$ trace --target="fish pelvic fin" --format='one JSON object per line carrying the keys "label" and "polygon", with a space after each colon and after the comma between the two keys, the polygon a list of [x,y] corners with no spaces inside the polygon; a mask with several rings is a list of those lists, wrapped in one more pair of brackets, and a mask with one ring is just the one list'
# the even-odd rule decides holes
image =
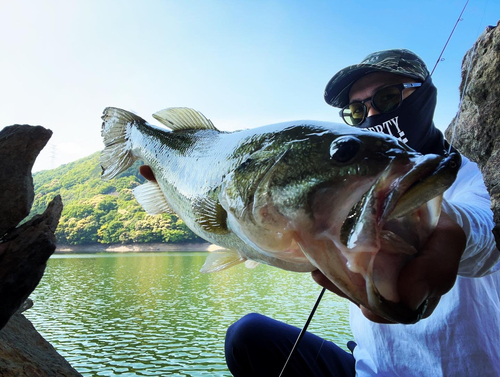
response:
{"label": "fish pelvic fin", "polygon": [[157,112],[153,114],[153,117],[160,122],[174,131],[185,130],[197,130],[206,129],[217,130],[211,121],[208,119],[201,113],[193,109],[184,107],[172,107]]}
{"label": "fish pelvic fin", "polygon": [[103,120],[101,134],[105,147],[101,153],[100,160],[102,171],[102,179],[107,180],[112,179],[132,165],[136,158],[132,153],[131,148],[131,142],[129,138],[131,127],[135,124],[145,124],[145,120],[130,112],[117,108],[109,107],[104,110],[102,118]]}
{"label": "fish pelvic fin", "polygon": [[157,182],[153,181],[148,181],[148,182],[137,187],[132,190],[135,197],[139,203],[149,215],[156,215],[164,213],[174,213],[171,209],[166,200],[166,199]]}
{"label": "fish pelvic fin", "polygon": [[207,257],[205,262],[200,271],[202,273],[206,273],[217,272],[231,267],[239,264],[245,262],[246,258],[242,257],[236,250],[228,249],[221,250],[217,250],[209,253]]}

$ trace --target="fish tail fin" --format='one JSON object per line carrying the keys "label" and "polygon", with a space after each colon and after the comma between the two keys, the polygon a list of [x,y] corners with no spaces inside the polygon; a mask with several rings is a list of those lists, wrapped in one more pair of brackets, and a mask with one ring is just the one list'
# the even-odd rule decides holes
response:
{"label": "fish tail fin", "polygon": [[102,179],[108,180],[113,178],[131,166],[137,157],[133,155],[131,142],[129,138],[131,129],[135,124],[146,124],[145,120],[130,112],[117,108],[109,107],[104,110],[102,118],[103,122],[101,132],[102,138],[106,148],[101,152],[100,161],[102,169]]}

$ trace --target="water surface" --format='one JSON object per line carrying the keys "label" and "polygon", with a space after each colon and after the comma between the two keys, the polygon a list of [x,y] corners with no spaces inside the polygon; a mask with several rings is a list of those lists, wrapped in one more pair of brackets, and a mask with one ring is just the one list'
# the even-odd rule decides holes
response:
{"label": "water surface", "polygon": [[[289,272],[262,265],[250,270],[241,265],[217,273],[205,274],[198,273],[208,253],[202,252],[170,252],[164,253],[55,255],[49,261],[44,278],[31,297],[36,304],[25,313],[42,335],[84,376],[230,376],[224,361],[224,335],[229,325],[247,313],[258,312],[299,327],[303,326],[321,289],[307,274]],[[347,341],[352,339],[348,324],[348,302],[327,291],[309,328],[313,332],[335,342],[344,348]]]}

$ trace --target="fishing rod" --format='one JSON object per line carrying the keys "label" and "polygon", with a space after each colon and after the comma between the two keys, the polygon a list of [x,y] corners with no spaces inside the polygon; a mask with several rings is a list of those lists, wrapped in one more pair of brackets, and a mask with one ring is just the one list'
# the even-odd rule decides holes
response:
{"label": "fishing rod", "polygon": [[[467,72],[462,91],[459,101],[459,108],[458,112],[453,121],[451,128],[451,132],[452,134],[448,149],[448,154],[450,154],[452,150],[452,146],[454,139],[457,120],[460,114],[463,95],[464,94],[472,64],[472,58],[475,52],[475,45],[474,49],[469,59]],[[434,66],[430,74],[431,77],[436,68],[441,61],[443,61],[442,56],[448,44],[452,37],[457,26],[459,22],[463,20],[462,16],[470,0],[467,0],[448,38]]]}
{"label": "fishing rod", "polygon": [[[324,294],[326,289],[323,287],[307,320],[304,326],[300,332],[294,345],[278,377],[283,377],[285,371],[307,329]],[[430,74],[431,77],[439,63],[443,60],[442,56],[447,47],[448,44],[451,39],[458,24],[462,20],[462,16],[470,0],[467,0],[441,52]],[[462,90],[462,94],[460,98],[459,108],[459,112],[455,118],[454,123],[452,127],[452,139],[450,140],[448,153],[450,153],[453,139],[454,139],[455,131],[456,119],[458,118],[458,114],[460,114],[461,103],[469,75],[470,70],[472,65],[472,58],[475,52],[475,45],[474,49],[469,59],[468,69],[465,82]]]}
{"label": "fishing rod", "polygon": [[462,16],[470,0],[467,0],[455,24],[443,48],[430,74],[431,77],[434,72],[437,66],[442,59],[441,58],[456,28],[459,22],[462,21]]}

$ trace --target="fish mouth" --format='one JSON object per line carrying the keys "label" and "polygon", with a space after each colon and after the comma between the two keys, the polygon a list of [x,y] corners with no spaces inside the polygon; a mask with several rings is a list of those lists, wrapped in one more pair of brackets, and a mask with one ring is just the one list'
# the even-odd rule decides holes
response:
{"label": "fish mouth", "polygon": [[[442,193],[453,183],[460,164],[460,155],[455,153],[445,157],[434,155],[419,156],[411,162],[394,160],[367,191],[363,193],[351,208],[340,228],[333,226],[322,230],[314,238],[302,232],[298,242],[304,253],[316,267],[354,301],[368,308],[377,314],[391,321],[402,323],[414,323],[421,319],[426,309],[425,304],[413,311],[401,302],[397,290],[397,282],[401,269],[416,256],[435,227],[439,218],[441,207]],[[325,201],[325,197],[318,199],[318,205]]]}
{"label": "fish mouth", "polygon": [[[438,197],[450,186],[456,175],[456,155],[444,158],[436,155],[423,155],[414,160],[412,164],[403,163],[396,161],[390,164],[373,185],[359,200],[351,209],[349,214],[343,224],[341,231],[343,243],[351,250],[362,249],[374,243],[374,239],[378,234],[365,228],[382,230],[386,228],[391,229],[391,223],[411,214],[424,205]],[[369,235],[366,239],[360,235]],[[422,246],[411,242],[415,246]]]}

